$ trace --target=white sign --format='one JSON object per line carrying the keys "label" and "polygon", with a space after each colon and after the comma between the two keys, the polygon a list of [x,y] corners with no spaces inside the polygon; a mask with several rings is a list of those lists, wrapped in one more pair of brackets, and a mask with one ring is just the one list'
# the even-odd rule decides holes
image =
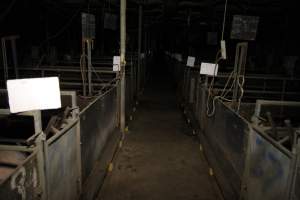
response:
{"label": "white sign", "polygon": [[24,112],[34,110],[56,109],[61,107],[61,101],[60,92],[59,81],[58,77],[50,77],[48,78],[38,78],[24,79],[8,80],[7,83],[8,96],[9,100],[10,112],[13,113]]}
{"label": "white sign", "polygon": [[195,57],[188,56],[187,61],[187,66],[192,67],[194,67],[195,61]]}
{"label": "white sign", "polygon": [[218,72],[218,64],[212,63],[201,63],[200,74],[208,75],[212,76],[216,76]]}
{"label": "white sign", "polygon": [[120,56],[114,56],[113,59],[113,71],[116,71],[114,72],[119,71],[120,71],[120,67],[121,63],[120,60]]}
{"label": "white sign", "polygon": [[180,63],[182,60],[182,55],[180,54],[176,54],[176,58]]}

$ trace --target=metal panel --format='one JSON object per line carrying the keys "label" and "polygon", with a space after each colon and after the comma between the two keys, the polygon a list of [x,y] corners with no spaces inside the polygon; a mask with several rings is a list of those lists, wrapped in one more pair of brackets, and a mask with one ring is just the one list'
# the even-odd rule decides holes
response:
{"label": "metal panel", "polygon": [[94,101],[84,110],[80,114],[81,143],[82,143],[81,149],[82,155],[82,171],[83,183],[86,181],[92,170],[96,161],[98,160],[101,155],[108,138],[116,126],[116,122],[117,118],[116,114],[117,112],[116,108],[117,108],[116,88],[112,88],[112,89]]}
{"label": "metal panel", "polygon": [[79,158],[78,151],[79,146],[77,140],[77,123],[73,122],[70,129],[65,130],[60,137],[53,141],[47,141],[48,146],[46,148],[46,171],[48,191],[49,191],[48,198],[50,200],[54,200],[61,199],[70,200],[77,199],[79,195],[80,189],[80,169],[77,163]]}
{"label": "metal panel", "polygon": [[38,171],[37,160],[37,154],[38,153],[34,152],[20,165],[15,169],[14,173],[10,175],[7,179],[0,183],[0,199],[19,199],[34,200],[41,199],[41,190]]}
{"label": "metal panel", "polygon": [[226,181],[228,185],[223,184],[222,186],[226,187],[227,189],[223,188],[228,199],[236,199],[240,192],[244,171],[244,167],[246,159],[246,154],[248,138],[248,123],[245,121],[238,115],[219,101],[217,101],[215,115],[207,119],[204,133],[208,143],[214,156],[213,167],[218,169],[217,170],[221,172],[217,175],[219,179],[222,179]]}
{"label": "metal panel", "polygon": [[290,157],[271,144],[267,139],[263,137],[254,130],[252,130],[250,136],[249,168],[248,175],[247,183],[248,199],[255,200],[262,200],[260,199],[268,200],[287,199],[290,183],[289,174],[290,176],[290,170],[292,167],[293,163]]}
{"label": "metal panel", "polygon": [[[257,200],[264,199],[269,200],[274,199],[291,199],[291,195],[294,195],[292,199],[299,199],[299,195],[298,188],[300,184],[300,178],[296,177],[297,167],[297,156],[291,152],[259,129],[255,125],[250,123],[251,114],[254,103],[247,105],[247,118],[244,118],[220,100],[216,100],[215,109],[215,113],[212,117],[208,117],[206,113],[207,91],[207,83],[201,83],[201,77],[195,77],[194,73],[175,62],[171,65],[177,66],[174,76],[178,83],[183,77],[183,85],[179,88],[185,107],[185,113],[192,113],[198,120],[201,130],[199,137],[201,145],[203,145],[205,154],[222,190],[225,199],[231,200],[236,199]],[[195,88],[191,87],[194,77],[197,83]],[[261,96],[266,91],[253,91]],[[281,107],[279,110],[281,116],[284,110]],[[184,73],[178,73],[180,69],[184,69]],[[259,80],[264,78],[257,77],[255,79]],[[219,78],[215,85],[220,83]],[[196,102],[192,101],[196,96]],[[273,110],[268,107],[267,110]]]}
{"label": "metal panel", "polygon": [[[300,200],[300,189],[299,191],[300,185],[300,170],[299,163],[298,164],[298,165],[296,169],[296,177],[294,189],[293,188],[294,192],[293,190],[294,195],[294,199],[299,200]],[[297,161],[299,162],[299,160]]]}

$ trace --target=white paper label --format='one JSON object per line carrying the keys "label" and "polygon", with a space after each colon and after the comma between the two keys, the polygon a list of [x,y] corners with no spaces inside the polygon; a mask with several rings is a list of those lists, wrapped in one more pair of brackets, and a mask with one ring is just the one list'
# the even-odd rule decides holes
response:
{"label": "white paper label", "polygon": [[180,54],[176,54],[176,58],[180,63],[182,60],[182,55]]}
{"label": "white paper label", "polygon": [[192,67],[194,67],[195,61],[195,57],[188,56],[187,61],[187,66]]}
{"label": "white paper label", "polygon": [[120,56],[114,56],[113,59],[113,71],[120,71]]}
{"label": "white paper label", "polygon": [[200,75],[201,74],[213,76],[216,76],[218,72],[218,63],[217,65],[213,63],[201,63]]}
{"label": "white paper label", "polygon": [[56,109],[61,107],[61,98],[60,94],[59,81],[58,77],[50,77],[48,78],[38,78],[24,79],[8,80],[7,83],[8,96],[9,100],[10,112],[13,113],[23,112],[35,110]]}

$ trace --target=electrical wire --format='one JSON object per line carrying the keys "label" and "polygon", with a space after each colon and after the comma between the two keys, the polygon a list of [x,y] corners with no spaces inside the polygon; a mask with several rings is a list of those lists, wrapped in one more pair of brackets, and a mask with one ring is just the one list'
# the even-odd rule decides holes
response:
{"label": "electrical wire", "polygon": [[[244,87],[245,78],[246,77],[242,76],[240,77],[239,76],[238,85],[239,87],[241,92],[238,102],[237,111],[239,111],[242,97],[243,97],[244,92],[243,85]],[[240,84],[240,79],[241,77],[242,82]]]}
{"label": "electrical wire", "polygon": [[[226,83],[222,91],[221,95],[217,95],[212,98],[212,104],[210,109],[209,102],[212,95],[211,92],[208,92],[207,105],[207,115],[208,117],[212,117],[214,115],[215,111],[215,102],[218,98],[219,99],[223,101],[232,102],[234,101],[231,99],[226,98],[226,97],[230,91],[232,91],[234,85],[237,83],[240,90],[240,95],[238,99],[238,102],[237,111],[239,111],[241,102],[244,92],[243,86],[245,81],[245,77],[243,76],[237,77],[237,75],[233,70],[228,78]],[[232,77],[234,78],[232,83],[229,89],[227,89],[228,86]],[[241,79],[241,83],[240,81]]]}
{"label": "electrical wire", "polygon": [[80,68],[82,80],[83,85],[83,89],[86,88],[86,65],[83,65],[83,59],[86,59],[86,55],[84,54],[82,54],[80,58]]}
{"label": "electrical wire", "polygon": [[210,113],[209,103],[210,99],[213,95],[212,92],[214,85],[216,70],[216,68],[219,62],[222,58],[220,57],[219,56],[221,52],[220,49],[217,53],[215,61],[215,64],[213,76],[211,81],[210,84],[208,91],[207,101],[206,104],[207,110],[207,114],[209,117],[213,115],[215,106],[214,105],[214,99],[213,102],[213,107],[211,112]]}
{"label": "electrical wire", "polygon": [[63,27],[62,25],[62,28],[54,34],[52,35],[42,42],[41,43],[39,46],[40,49],[45,43],[46,43],[50,40],[51,40],[57,37],[61,34],[70,26],[77,15],[81,12],[82,8],[82,7],[80,8],[76,11],[74,15],[72,15],[70,19],[68,21]]}
{"label": "electrical wire", "polygon": [[[208,89],[207,99],[206,106],[206,113],[208,117],[212,117],[214,115],[215,111],[215,103],[217,99],[219,99],[223,101],[231,102],[234,100],[226,98],[226,97],[237,83],[240,90],[240,95],[238,99],[238,103],[237,110],[238,111],[240,107],[241,100],[243,96],[244,92],[243,87],[245,80],[244,76],[237,77],[240,76],[233,70],[230,74],[220,95],[214,95],[213,92],[214,84],[215,80],[215,76],[212,77],[209,88]],[[222,57],[219,57],[221,51],[219,50],[216,56],[214,72],[214,75],[216,74],[216,68],[220,60],[222,60]],[[233,77],[233,80],[229,89],[227,89],[227,88],[229,84]],[[210,101],[212,98],[212,103],[210,107]]]}
{"label": "electrical wire", "polygon": [[11,1],[9,5],[7,6],[5,11],[1,11],[0,20],[1,21],[7,16],[13,7],[16,2],[16,0],[12,0],[14,1]]}
{"label": "electrical wire", "polygon": [[[87,55],[83,54],[82,54],[80,58],[80,67],[82,79],[84,89],[85,88],[87,83],[87,79],[86,74],[87,70],[85,66],[84,66],[82,61],[84,60],[82,59],[87,59]],[[107,88],[108,87],[110,87],[113,82],[118,82],[120,79],[120,77],[118,76],[116,77],[111,80],[104,86],[101,86],[103,87],[99,90],[103,90]],[[92,71],[96,76],[99,81],[103,81],[102,80],[99,73],[96,70],[93,66],[92,64],[91,69]]]}
{"label": "electrical wire", "polygon": [[222,31],[222,35],[221,40],[225,39],[224,38],[224,34],[226,22],[226,18],[227,8],[227,1],[229,0],[226,0],[225,3],[224,11],[223,20]]}

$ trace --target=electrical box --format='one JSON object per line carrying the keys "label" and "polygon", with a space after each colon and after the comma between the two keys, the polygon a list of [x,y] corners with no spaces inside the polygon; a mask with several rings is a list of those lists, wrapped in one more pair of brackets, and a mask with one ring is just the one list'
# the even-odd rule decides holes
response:
{"label": "electrical box", "polygon": [[91,14],[86,13],[82,13],[81,15],[82,23],[82,39],[95,39],[95,16]]}
{"label": "electrical box", "polygon": [[248,40],[255,40],[256,38],[257,29],[259,21],[259,17],[255,16],[248,16],[238,15],[234,15],[232,23],[231,35],[231,39]]}

